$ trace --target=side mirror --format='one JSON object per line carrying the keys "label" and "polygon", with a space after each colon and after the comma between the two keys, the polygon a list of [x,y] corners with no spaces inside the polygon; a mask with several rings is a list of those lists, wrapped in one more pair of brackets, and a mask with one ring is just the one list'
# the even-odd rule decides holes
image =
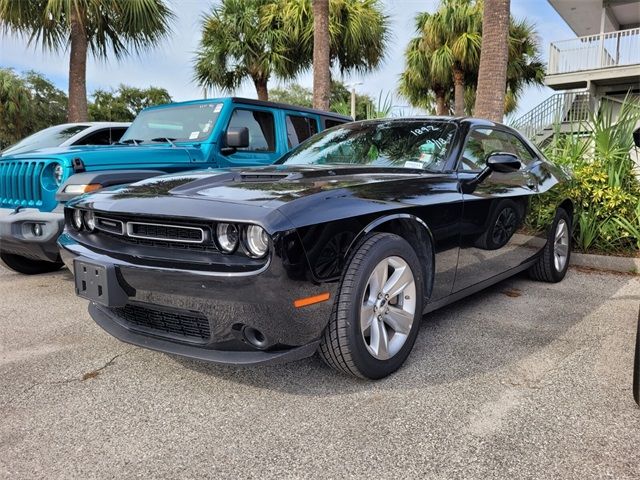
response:
{"label": "side mirror", "polygon": [[486,166],[478,175],[462,184],[462,188],[463,192],[469,194],[473,192],[477,186],[489,177],[492,172],[507,173],[516,172],[521,168],[522,164],[518,157],[514,154],[503,152],[496,152],[489,155],[486,160]]}
{"label": "side mirror", "polygon": [[634,131],[633,134],[634,142],[636,147],[640,148],[640,127]]}
{"label": "side mirror", "polygon": [[247,127],[230,127],[227,131],[225,137],[225,141],[226,147],[235,149],[240,148],[245,148],[249,146],[249,131]]}
{"label": "side mirror", "polygon": [[509,173],[517,171],[521,168],[522,164],[518,157],[514,154],[502,152],[497,152],[489,155],[486,162],[488,168],[492,171],[503,173]]}

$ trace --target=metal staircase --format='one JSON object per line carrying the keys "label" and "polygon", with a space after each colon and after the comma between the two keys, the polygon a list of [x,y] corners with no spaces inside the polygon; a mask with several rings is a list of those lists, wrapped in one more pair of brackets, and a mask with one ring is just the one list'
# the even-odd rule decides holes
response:
{"label": "metal staircase", "polygon": [[518,130],[538,145],[545,145],[557,131],[564,132],[575,132],[589,119],[594,106],[593,97],[587,92],[564,92],[553,95],[526,114],[513,122],[512,126]]}

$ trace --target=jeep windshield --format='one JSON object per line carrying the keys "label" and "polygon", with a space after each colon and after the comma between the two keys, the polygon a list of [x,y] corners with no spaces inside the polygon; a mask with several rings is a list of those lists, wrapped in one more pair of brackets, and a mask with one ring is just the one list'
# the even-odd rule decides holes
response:
{"label": "jeep windshield", "polygon": [[121,139],[119,143],[129,143],[133,144],[159,142],[167,143],[176,142],[200,142],[209,137],[222,108],[222,103],[204,103],[200,104],[161,107],[142,111],[136,118]]}
{"label": "jeep windshield", "polygon": [[395,120],[391,122],[381,121],[351,123],[332,128],[311,138],[276,163],[288,165],[352,165],[376,167],[408,168],[439,172],[443,170],[449,156],[449,152],[456,128],[454,124],[442,121],[427,120],[423,121],[409,120],[402,122]]}

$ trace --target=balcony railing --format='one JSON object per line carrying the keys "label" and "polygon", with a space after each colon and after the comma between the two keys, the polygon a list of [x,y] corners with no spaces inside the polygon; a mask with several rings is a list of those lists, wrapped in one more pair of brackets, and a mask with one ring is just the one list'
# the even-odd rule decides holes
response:
{"label": "balcony railing", "polygon": [[640,64],[640,28],[624,30],[582,37],[552,43],[549,57],[548,74],[561,74],[627,65]]}

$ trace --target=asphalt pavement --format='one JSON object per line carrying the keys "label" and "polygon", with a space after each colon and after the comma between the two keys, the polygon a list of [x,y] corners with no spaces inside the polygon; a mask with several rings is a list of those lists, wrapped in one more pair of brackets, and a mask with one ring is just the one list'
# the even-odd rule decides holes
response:
{"label": "asphalt pavement", "polygon": [[413,354],[399,372],[380,382],[359,381],[330,370],[317,357],[281,366],[250,368],[219,367],[125,345],[102,331],[88,316],[86,302],[75,297],[68,271],[27,278],[0,268],[0,478],[360,478],[507,479],[584,478],[640,479],[640,408],[634,403],[631,388],[636,321],[640,302],[640,277],[570,270],[564,282],[554,285],[533,282],[521,275],[425,317]]}

